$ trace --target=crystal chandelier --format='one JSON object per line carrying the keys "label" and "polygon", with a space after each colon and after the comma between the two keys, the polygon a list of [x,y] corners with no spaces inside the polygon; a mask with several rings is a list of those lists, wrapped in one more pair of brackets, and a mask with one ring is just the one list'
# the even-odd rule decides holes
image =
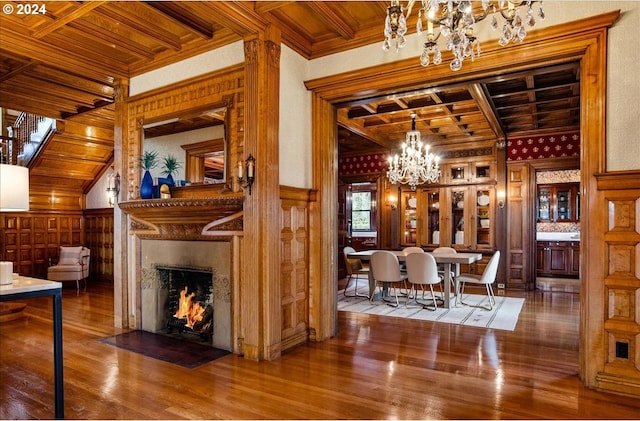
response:
{"label": "crystal chandelier", "polygon": [[416,185],[428,182],[436,182],[439,178],[440,174],[439,163],[439,157],[429,152],[430,146],[422,143],[420,139],[420,132],[416,130],[416,113],[411,114],[412,120],[412,128],[406,135],[406,140],[402,145],[402,152],[400,156],[388,157],[389,167],[387,172],[387,176],[392,184],[409,184],[412,190],[416,190]]}
{"label": "crystal chandelier", "polygon": [[[473,25],[491,15],[490,25],[494,30],[499,28],[497,13],[505,19],[498,42],[500,46],[505,46],[512,42],[522,42],[526,36],[525,24],[530,27],[535,26],[533,3],[537,2],[529,0],[513,1],[496,1],[482,0],[480,13],[473,13],[473,1],[431,0],[421,0],[423,6],[419,9],[416,29],[419,36],[424,32],[423,20],[427,24],[426,39],[420,59],[422,66],[427,66],[431,63],[436,65],[442,63],[442,56],[438,41],[441,35],[446,39],[446,49],[452,52],[453,58],[450,64],[451,71],[461,70],[463,61],[468,58],[472,60],[480,56],[480,42],[474,35]],[[391,4],[388,8],[385,22],[383,50],[389,51],[393,40],[395,40],[396,52],[406,44],[407,27],[406,22],[416,0],[408,0],[406,16],[399,0],[391,0]],[[537,1],[540,5],[537,16],[544,20],[545,16],[542,6],[542,1]],[[523,19],[519,13],[521,8],[527,8]]]}

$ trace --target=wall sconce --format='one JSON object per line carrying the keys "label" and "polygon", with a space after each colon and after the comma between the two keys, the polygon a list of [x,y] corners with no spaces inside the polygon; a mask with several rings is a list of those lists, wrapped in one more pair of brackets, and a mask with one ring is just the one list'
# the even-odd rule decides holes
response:
{"label": "wall sconce", "polygon": [[501,189],[497,191],[497,203],[498,207],[502,209],[503,208],[505,207],[505,191]]}
{"label": "wall sconce", "polygon": [[390,193],[389,193],[387,197],[387,202],[392,210],[396,210],[397,208],[397,197],[394,195]]}
{"label": "wall sconce", "polygon": [[29,171],[27,167],[5,164],[0,164],[0,212],[6,212],[29,211]]}
{"label": "wall sconce", "polygon": [[120,177],[119,173],[115,171],[114,167],[111,167],[111,171],[108,176],[107,181],[107,186],[106,191],[107,193],[109,206],[114,207],[118,201],[120,190]]}
{"label": "wall sconce", "polygon": [[[252,192],[252,185],[255,179],[255,158],[250,154],[244,163],[241,161],[238,162],[238,182],[243,189],[249,188],[249,196]],[[244,176],[244,172],[246,168],[246,182],[247,183],[243,184]]]}

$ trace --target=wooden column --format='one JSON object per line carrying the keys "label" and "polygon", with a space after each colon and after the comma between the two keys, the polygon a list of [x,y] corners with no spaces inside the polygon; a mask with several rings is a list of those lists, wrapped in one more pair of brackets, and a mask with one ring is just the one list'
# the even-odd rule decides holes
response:
{"label": "wooden column", "polygon": [[251,154],[255,159],[255,182],[250,193],[248,189],[244,189],[244,227],[242,280],[240,294],[242,318],[241,331],[244,357],[255,360],[279,358],[281,351],[281,319],[279,275],[280,271],[280,244],[279,155],[279,89],[280,67],[280,32],[270,27],[265,31],[245,39],[245,79],[246,83],[245,130],[244,144],[240,149],[243,161]]}
{"label": "wooden column", "polygon": [[312,92],[313,130],[313,189],[317,191],[317,200],[310,204],[310,233],[309,258],[310,276],[309,289],[310,293],[309,314],[310,340],[323,341],[337,333],[337,309],[336,300],[338,265],[335,260],[338,255],[337,245],[338,193],[338,175],[337,158],[338,154],[336,112],[332,104],[322,98],[320,94]]}
{"label": "wooden column", "polygon": [[[116,204],[114,211],[113,228],[114,232],[113,241],[114,245],[113,254],[114,301],[114,326],[119,327],[129,327],[129,312],[128,307],[129,299],[128,276],[128,264],[127,217]],[[121,176],[121,187],[119,200],[123,200],[127,192],[127,186],[131,175],[126,172],[128,157],[124,152],[129,149],[123,147],[127,138],[128,109],[126,101],[129,95],[129,79],[125,80],[118,80],[114,86],[115,100],[114,127],[114,153],[113,162],[114,168]]]}

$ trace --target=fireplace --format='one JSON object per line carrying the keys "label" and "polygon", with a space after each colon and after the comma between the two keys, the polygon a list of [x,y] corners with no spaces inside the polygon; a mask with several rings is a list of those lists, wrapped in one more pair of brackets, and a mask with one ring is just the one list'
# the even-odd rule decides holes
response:
{"label": "fireplace", "polygon": [[[230,266],[230,243],[222,241],[216,242],[151,240],[142,240],[141,293],[141,328],[149,332],[168,334],[188,340],[196,340],[221,349],[231,351],[231,286],[229,274]],[[174,317],[181,309],[180,297],[184,298],[182,310],[189,309],[197,310],[198,305],[202,319],[189,321],[184,315]]]}
{"label": "fireplace", "polygon": [[161,319],[165,317],[167,334],[175,334],[182,336],[197,335],[205,342],[210,342],[213,335],[214,310],[213,303],[211,299],[214,280],[213,271],[208,268],[179,267],[157,266],[156,268],[159,273],[160,283],[158,290],[158,303],[163,304],[157,307],[163,312],[157,316]]}

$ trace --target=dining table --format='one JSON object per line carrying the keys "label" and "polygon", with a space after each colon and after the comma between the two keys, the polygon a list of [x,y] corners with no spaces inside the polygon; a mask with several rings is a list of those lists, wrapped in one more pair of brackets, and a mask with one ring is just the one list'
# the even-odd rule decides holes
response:
{"label": "dining table", "polygon": [[[427,252],[433,256],[436,262],[444,266],[444,274],[443,278],[444,288],[443,307],[448,308],[455,307],[455,299],[451,300],[451,285],[454,280],[451,278],[452,265],[467,264],[473,263],[482,259],[482,253],[474,252],[440,253],[433,253]],[[375,252],[381,250],[372,249],[353,252],[348,254],[348,258],[354,258],[366,262],[370,261],[371,257]],[[375,276],[371,270],[369,270],[369,297],[373,296],[376,287]],[[391,252],[398,258],[399,262],[405,261],[406,257],[409,253],[399,250],[386,250]],[[454,288],[454,291],[458,291],[458,288]]]}

